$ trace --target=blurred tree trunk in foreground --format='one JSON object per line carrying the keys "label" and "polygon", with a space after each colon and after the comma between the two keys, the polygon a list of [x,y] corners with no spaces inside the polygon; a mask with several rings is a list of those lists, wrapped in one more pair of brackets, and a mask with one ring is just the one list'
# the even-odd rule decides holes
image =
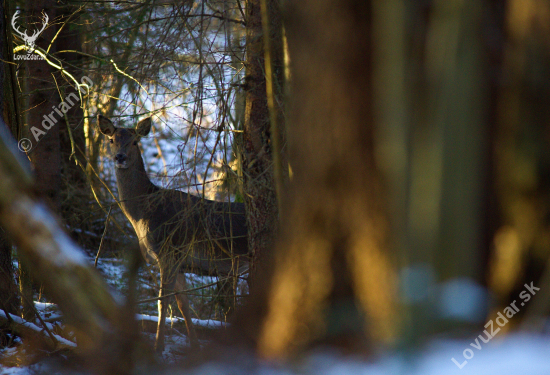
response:
{"label": "blurred tree trunk in foreground", "polygon": [[[291,96],[288,131],[289,159],[294,174],[281,221],[282,229],[275,260],[261,297],[257,297],[250,312],[244,312],[237,325],[264,357],[281,357],[293,352],[294,348],[320,341],[350,346],[370,337],[387,341],[401,329],[395,310],[396,281],[391,261],[399,255],[402,287],[404,334],[410,345],[437,332],[452,330],[463,332],[482,327],[488,314],[487,270],[494,223],[492,148],[491,137],[497,115],[503,11],[491,2],[470,2],[440,1],[422,3],[393,0],[375,2],[346,0],[337,3],[311,0],[288,4],[288,36],[291,67]],[[251,314],[262,323],[254,327],[244,327]],[[390,223],[394,233],[391,245],[387,242]],[[379,172],[384,173],[386,190]],[[387,220],[387,209],[394,220]],[[362,322],[365,335],[359,332]],[[392,205],[384,206],[388,197]]]}
{"label": "blurred tree trunk in foreground", "polygon": [[[394,306],[395,290],[394,275],[386,245],[387,229],[383,191],[374,156],[371,81],[371,3],[363,0],[347,0],[336,3],[329,0],[310,0],[287,3],[288,28],[287,32],[291,65],[291,98],[288,129],[289,159],[293,172],[289,194],[284,197],[284,211],[274,264],[270,265],[269,281],[258,287],[263,288],[249,308],[238,317],[236,325],[238,334],[248,338],[264,358],[283,357],[315,342],[329,343],[351,349],[364,348],[370,338],[386,342],[394,335],[396,326]],[[252,325],[248,323],[253,319],[259,323]]]}
{"label": "blurred tree trunk in foreground", "polygon": [[[24,162],[14,151],[15,143],[9,133],[0,128],[0,222],[18,248],[20,257],[27,261],[36,280],[44,285],[45,292],[62,311],[66,324],[75,334],[78,344],[78,353],[84,361],[85,368],[95,374],[130,374],[135,366],[139,366],[150,360],[147,349],[142,345],[138,335],[135,319],[134,296],[135,278],[131,277],[129,295],[124,306],[114,299],[103,280],[91,267],[84,254],[62,230],[57,219],[51,214],[44,202],[32,197],[28,193],[32,187],[30,173],[23,168]],[[135,257],[130,274],[136,275],[138,262]],[[2,120],[0,127],[5,126]]]}
{"label": "blurred tree trunk in foreground", "polygon": [[524,284],[532,282],[542,290],[521,312],[526,312],[525,326],[544,331],[550,310],[550,45],[547,40],[550,30],[550,3],[541,1],[508,0],[506,4],[505,26],[507,39],[504,45],[503,63],[505,68],[503,72],[504,84],[499,99],[499,125],[496,137],[495,162],[497,173],[497,196],[502,215],[502,222],[494,238],[495,255],[491,264],[491,286],[501,305],[509,305],[524,288]]}
{"label": "blurred tree trunk in foreground", "polygon": [[[379,51],[377,65],[379,72],[377,90],[379,124],[386,141],[381,155],[394,189],[400,195],[396,202],[395,214],[401,221],[395,233],[401,250],[401,279],[408,339],[428,338],[437,332],[455,330],[463,334],[469,330],[478,331],[486,321],[488,312],[487,272],[488,256],[492,240],[493,200],[493,181],[491,131],[495,123],[496,87],[500,80],[499,45],[502,35],[500,16],[491,6],[490,1],[463,2],[452,1],[414,2],[391,1],[378,6],[380,38],[377,42]],[[390,129],[400,125],[405,136],[393,150],[388,145],[393,141]],[[381,38],[393,36],[381,26],[400,24],[399,35],[391,42]],[[398,61],[384,45],[389,42],[397,50],[405,64]],[[401,12],[389,12],[389,6],[397,7]],[[392,115],[397,107],[401,118]],[[392,80],[396,76],[402,77],[400,81]]]}

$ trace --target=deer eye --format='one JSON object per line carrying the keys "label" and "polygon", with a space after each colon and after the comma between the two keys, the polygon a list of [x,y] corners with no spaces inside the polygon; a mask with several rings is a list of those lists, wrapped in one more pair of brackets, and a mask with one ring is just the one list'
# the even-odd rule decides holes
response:
{"label": "deer eye", "polygon": [[113,143],[113,139],[109,139],[110,143]]}

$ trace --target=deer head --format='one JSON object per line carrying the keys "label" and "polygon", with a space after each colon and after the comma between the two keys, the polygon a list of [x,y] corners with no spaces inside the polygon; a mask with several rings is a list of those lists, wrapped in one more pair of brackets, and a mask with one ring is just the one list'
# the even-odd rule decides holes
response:
{"label": "deer head", "polygon": [[43,27],[39,30],[35,30],[32,35],[28,36],[26,32],[21,32],[16,25],[16,20],[18,16],[19,11],[16,11],[13,16],[11,24],[14,30],[24,41],[26,46],[29,53],[33,51],[36,47],[35,43],[40,34],[43,32],[48,24],[49,18],[47,14],[43,12]]}
{"label": "deer head", "polygon": [[97,123],[101,133],[107,136],[110,142],[110,153],[114,160],[116,168],[127,169],[134,165],[141,155],[138,144],[141,137],[147,136],[151,128],[151,117],[147,118],[138,122],[135,129],[117,128],[113,124],[109,119],[101,115],[98,115]]}

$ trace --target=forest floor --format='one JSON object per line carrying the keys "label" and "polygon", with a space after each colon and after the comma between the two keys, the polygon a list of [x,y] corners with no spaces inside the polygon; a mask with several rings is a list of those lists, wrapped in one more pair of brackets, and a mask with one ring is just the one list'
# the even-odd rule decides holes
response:
{"label": "forest floor", "polygon": [[[226,317],[220,304],[220,291],[217,284],[218,279],[215,277],[186,274],[187,284],[187,289],[193,289],[192,293],[188,294],[194,322],[201,346],[207,344],[209,338],[214,332],[227,326]],[[153,299],[158,296],[158,272],[152,267],[146,266],[140,268],[138,275],[138,283],[137,294],[138,301],[148,301],[138,304],[136,318],[139,323],[145,341],[153,346],[158,318],[157,301]],[[45,364],[39,362],[44,356],[28,352],[31,351],[18,336],[6,347],[0,347],[0,375],[9,374],[28,374],[43,371]],[[173,297],[168,310],[165,347],[161,360],[167,364],[175,363],[184,358],[190,344],[188,339],[184,321]],[[55,336],[57,340],[68,346],[74,346],[74,338],[71,333],[64,329],[62,315],[55,304],[51,303],[41,291],[36,291],[33,305],[49,329]],[[99,260],[97,268],[99,272],[110,286],[112,293],[123,296],[127,294],[128,290],[127,282],[128,276],[123,260],[118,258],[105,258]],[[237,295],[247,294],[247,286],[245,280],[239,280],[237,287]],[[29,324],[25,323],[34,330],[45,333],[41,322],[37,319]],[[90,257],[90,262],[93,266],[94,259]]]}
{"label": "forest floor", "polygon": [[[185,370],[185,374],[246,374],[279,375],[300,374],[343,375],[359,374],[372,375],[404,374],[421,375],[486,375],[490,374],[509,375],[521,373],[527,375],[550,375],[550,337],[549,333],[537,334],[521,333],[497,335],[486,344],[475,337],[468,340],[435,340],[421,348],[380,354],[367,362],[364,358],[352,357],[327,349],[310,352],[300,360],[286,365],[262,362],[254,359],[239,361],[231,364],[214,362],[197,367],[192,370]],[[205,287],[194,291],[190,298],[195,324],[202,333],[202,345],[209,341],[203,333],[224,328],[224,319],[214,296],[218,293],[215,278],[187,274],[188,288]],[[0,375],[62,374],[68,373],[52,365],[45,356],[32,355],[18,337],[10,347],[0,348]],[[167,319],[167,328],[166,346],[161,358],[166,364],[175,363],[185,357],[189,344],[181,318],[173,316]],[[115,258],[107,258],[99,261],[98,268],[114,292],[124,295],[127,291],[127,277],[123,261]],[[152,345],[157,321],[157,309],[155,301],[139,304],[138,320],[142,321],[143,335]],[[55,305],[48,302],[43,295],[36,293],[35,307],[52,331],[60,331],[62,324],[61,316]],[[157,295],[156,273],[146,267],[139,271],[139,299],[149,299]],[[238,287],[238,293],[246,294],[246,285],[243,281]],[[174,303],[172,313],[179,315]],[[69,334],[65,338],[69,344],[72,338]],[[182,373],[176,370],[169,373]]]}

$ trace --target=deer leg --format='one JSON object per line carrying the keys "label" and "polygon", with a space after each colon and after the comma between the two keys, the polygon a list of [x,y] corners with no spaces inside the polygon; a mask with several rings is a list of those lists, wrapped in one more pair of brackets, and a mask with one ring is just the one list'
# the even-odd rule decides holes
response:
{"label": "deer leg", "polygon": [[154,350],[158,353],[162,353],[164,349],[165,328],[167,311],[168,301],[167,299],[162,297],[166,294],[166,292],[168,285],[166,278],[167,275],[161,267],[160,274],[160,287],[158,305],[158,320],[157,331]]}
{"label": "deer leg", "polygon": [[218,305],[220,313],[220,317],[223,321],[234,312],[236,304],[236,277],[232,277],[225,280],[218,281],[217,286],[217,297]]}
{"label": "deer leg", "polygon": [[[191,344],[191,348],[199,348],[199,344],[194,327],[191,316],[189,302],[187,295],[185,293],[181,293],[176,295],[176,301],[180,311],[184,317],[189,339]],[[176,291],[186,290],[186,279],[184,273],[178,273],[176,280]]]}

